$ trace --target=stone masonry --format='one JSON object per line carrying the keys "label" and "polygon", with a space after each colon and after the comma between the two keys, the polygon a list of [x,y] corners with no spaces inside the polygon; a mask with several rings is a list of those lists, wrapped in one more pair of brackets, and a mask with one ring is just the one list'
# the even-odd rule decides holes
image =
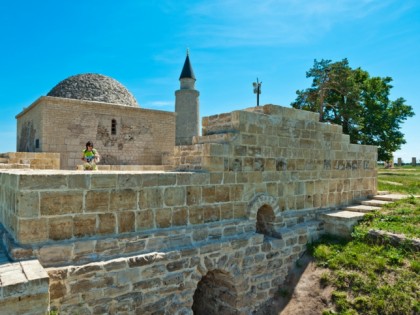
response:
{"label": "stone masonry", "polygon": [[60,153],[60,169],[76,169],[86,142],[91,139],[101,155],[102,164],[111,165],[151,165],[162,164],[162,155],[173,150],[175,143],[175,113],[145,109],[138,107],[92,101],[46,96],[42,96],[17,116],[17,135],[18,151],[29,152]]}
{"label": "stone masonry", "polygon": [[0,170],[0,221],[4,226],[3,243],[10,259],[15,261],[38,260],[49,275],[49,307],[61,314],[251,314],[269,300],[282,284],[290,268],[305,250],[306,244],[324,234],[323,214],[376,193],[376,147],[350,144],[348,136],[342,134],[342,127],[318,122],[318,114],[270,105],[203,118],[203,136],[194,138],[191,145],[175,147],[173,156],[168,158],[173,166],[172,171],[118,171],[106,170],[94,172],[55,170]]}

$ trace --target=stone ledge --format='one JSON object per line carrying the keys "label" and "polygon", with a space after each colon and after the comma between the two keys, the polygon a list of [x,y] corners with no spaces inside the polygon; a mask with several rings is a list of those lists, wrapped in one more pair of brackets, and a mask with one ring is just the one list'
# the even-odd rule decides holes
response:
{"label": "stone ledge", "polygon": [[380,210],[381,208],[381,207],[362,205],[356,205],[354,206],[349,206],[344,209],[344,210],[349,211],[357,212],[368,213]]}
{"label": "stone ledge", "polygon": [[372,229],[368,231],[368,236],[375,241],[383,244],[384,243],[388,243],[392,245],[397,246],[405,245],[415,250],[416,251],[420,251],[420,239],[414,238],[409,238],[402,234],[398,234],[390,232]]}
{"label": "stone ledge", "polygon": [[338,211],[330,213],[323,214],[319,217],[325,222],[325,233],[341,237],[348,238],[350,237],[353,230],[354,225],[355,225],[361,220],[362,220],[366,213],[347,211]]}
{"label": "stone ledge", "polygon": [[38,260],[32,260],[13,263],[8,263],[0,265],[0,302],[1,314],[45,314],[49,307],[49,277],[47,272],[41,265]]}

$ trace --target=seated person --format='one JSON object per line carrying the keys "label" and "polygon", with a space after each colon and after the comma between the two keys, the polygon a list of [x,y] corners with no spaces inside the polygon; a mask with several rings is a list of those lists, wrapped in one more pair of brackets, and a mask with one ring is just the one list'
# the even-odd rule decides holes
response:
{"label": "seated person", "polygon": [[98,153],[96,149],[93,148],[93,142],[89,141],[86,144],[86,149],[84,149],[82,154],[82,158],[81,159],[86,162],[83,166],[85,171],[86,170],[97,170],[97,166],[96,163],[98,163],[100,158]]}

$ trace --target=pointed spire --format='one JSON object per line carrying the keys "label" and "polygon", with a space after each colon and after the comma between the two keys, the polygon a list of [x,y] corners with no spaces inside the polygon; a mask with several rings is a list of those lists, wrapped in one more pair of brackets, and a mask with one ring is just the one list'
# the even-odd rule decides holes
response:
{"label": "pointed spire", "polygon": [[189,57],[189,49],[187,49],[187,53],[183,68],[179,79],[188,78],[196,80],[193,69],[192,68]]}

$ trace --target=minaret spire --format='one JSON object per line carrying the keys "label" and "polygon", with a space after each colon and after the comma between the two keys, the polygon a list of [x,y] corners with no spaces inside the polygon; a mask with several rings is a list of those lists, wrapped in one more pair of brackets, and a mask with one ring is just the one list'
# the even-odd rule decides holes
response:
{"label": "minaret spire", "polygon": [[188,145],[192,144],[192,138],[199,135],[199,92],[195,88],[196,77],[192,68],[189,56],[190,54],[189,49],[186,50],[186,58],[179,78],[180,82],[180,89],[175,92],[175,111],[177,115],[176,118],[176,139],[175,141],[176,145]]}
{"label": "minaret spire", "polygon": [[187,78],[188,79],[192,79],[196,80],[193,69],[192,68],[189,56],[189,50],[187,47],[186,57],[182,71],[179,80]]}

